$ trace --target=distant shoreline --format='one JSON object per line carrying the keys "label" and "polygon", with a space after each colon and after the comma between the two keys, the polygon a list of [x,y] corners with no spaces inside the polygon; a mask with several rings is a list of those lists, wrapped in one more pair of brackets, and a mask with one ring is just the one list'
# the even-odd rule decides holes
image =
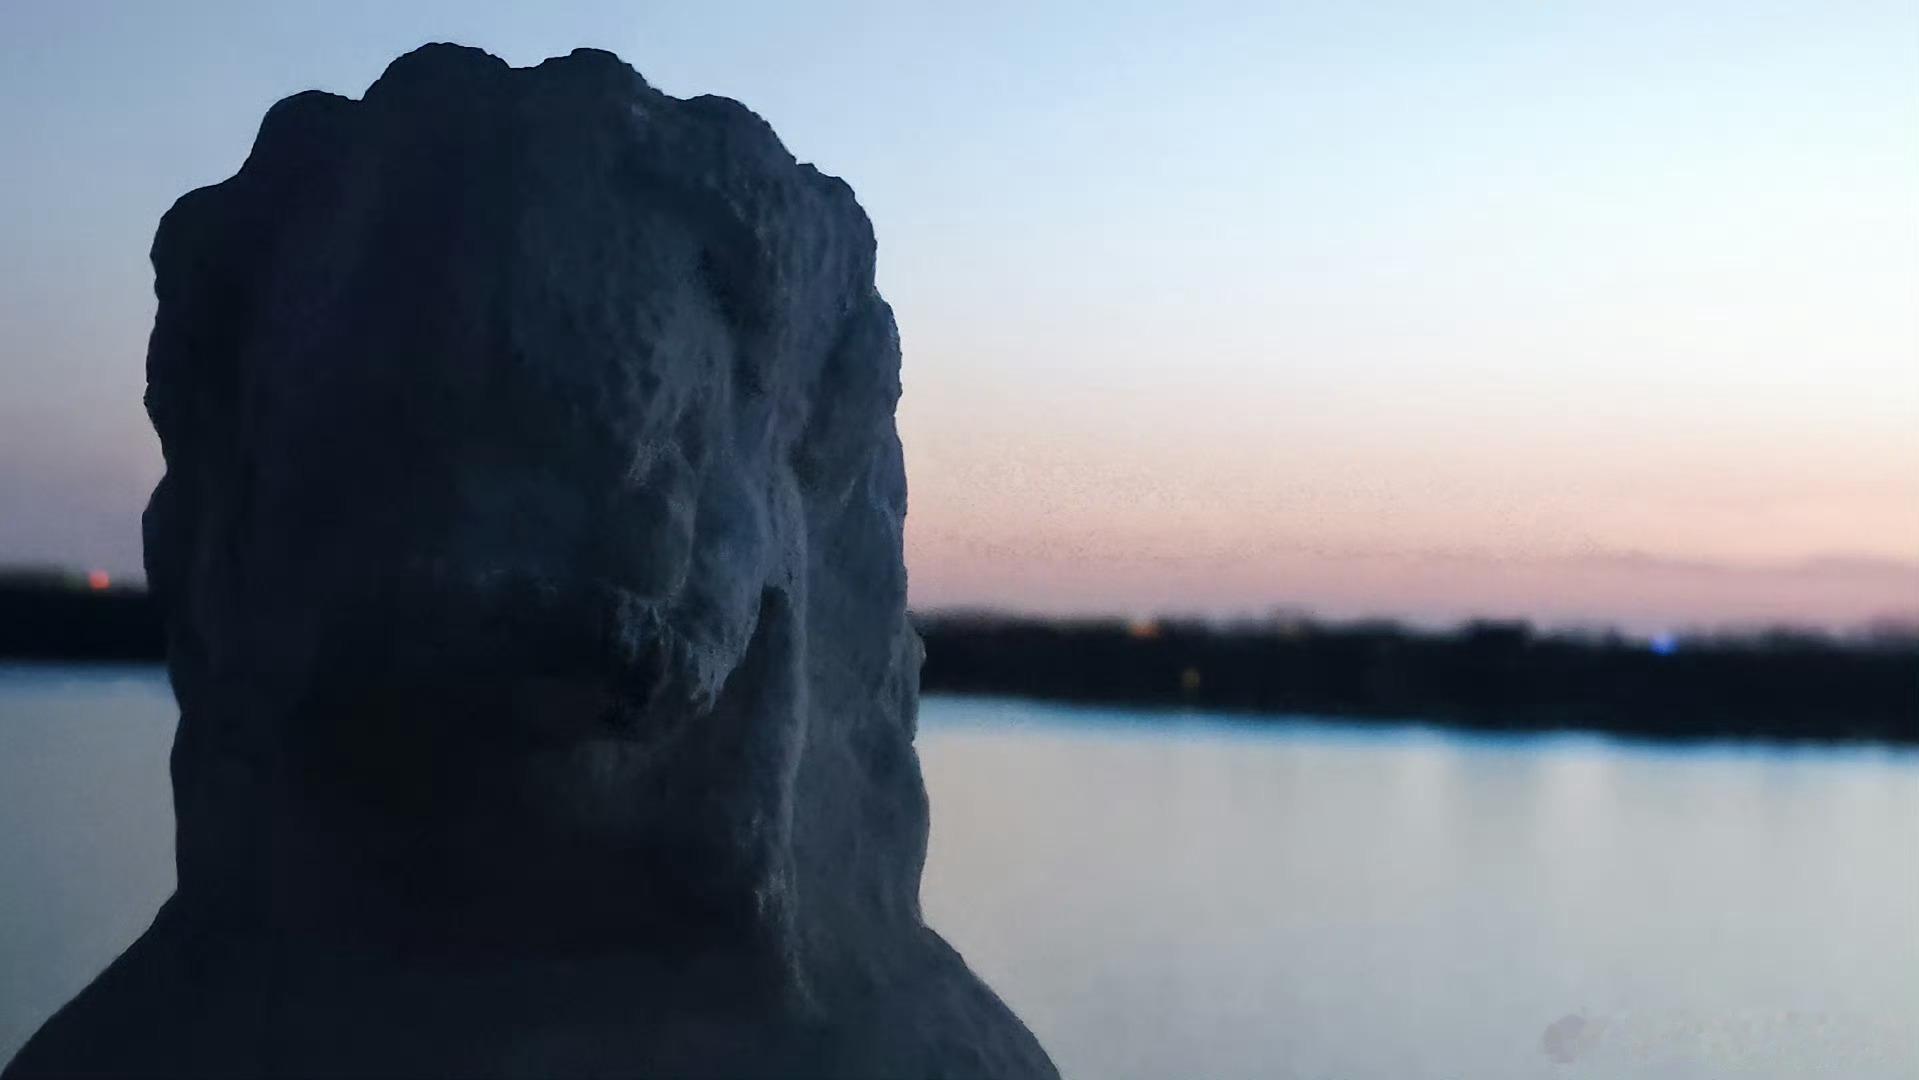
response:
{"label": "distant shoreline", "polygon": [[1201,622],[1052,621],[985,615],[925,615],[915,619],[926,646],[922,690],[1117,706],[1190,707],[1239,714],[1252,724],[1287,716],[1311,716],[1348,724],[1406,724],[1495,733],[1587,732],[1640,739],[1919,744],[1919,641],[1908,638],[1851,641],[1785,633],[1644,643],[1612,635],[1587,638],[1537,634],[1524,624],[1483,622],[1440,633],[1381,623],[1343,625],[1291,621],[1217,626]]}
{"label": "distant shoreline", "polygon": [[161,662],[165,660],[164,632],[157,607],[144,589],[108,585],[105,580],[50,572],[15,576],[10,580],[0,580],[0,659],[105,662]]}
{"label": "distant shoreline", "polygon": [[[1354,725],[1418,725],[1484,732],[1589,732],[1644,739],[1919,744],[1919,637],[1845,639],[1785,633],[1640,642],[1613,635],[1540,634],[1521,623],[1474,622],[1450,631],[1421,630],[1390,623],[1326,624],[1297,619],[1216,625],[1194,620],[1050,620],[994,615],[933,613],[913,617],[927,649],[920,683],[925,692],[1148,708],[1189,707],[1236,714],[1252,725],[1304,715]],[[158,607],[143,589],[90,585],[84,577],[41,575],[0,582],[0,660],[160,664],[166,657]]]}

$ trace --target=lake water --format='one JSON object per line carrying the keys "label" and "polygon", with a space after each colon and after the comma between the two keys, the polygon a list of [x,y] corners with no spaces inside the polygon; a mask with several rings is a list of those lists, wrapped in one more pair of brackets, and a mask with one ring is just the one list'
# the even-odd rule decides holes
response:
{"label": "lake water", "polygon": [[[1661,748],[1582,738],[1483,739],[1413,728],[1359,729],[1302,722],[1257,726],[1202,714],[1125,712],[1011,701],[928,698],[920,747],[935,815],[924,895],[927,916],[1028,1021],[1068,1076],[1090,1078],[1535,1078],[1919,1077],[1919,755],[1876,749]],[[176,711],[158,670],[0,666],[0,1060],[140,931],[172,883],[170,802],[165,766]]]}

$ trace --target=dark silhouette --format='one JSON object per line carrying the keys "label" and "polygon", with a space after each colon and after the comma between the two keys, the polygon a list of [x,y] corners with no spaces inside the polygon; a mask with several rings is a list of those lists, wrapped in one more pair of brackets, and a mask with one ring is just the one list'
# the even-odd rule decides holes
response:
{"label": "dark silhouette", "polygon": [[82,576],[43,571],[0,573],[0,658],[40,660],[129,661],[163,661],[164,640],[160,617],[145,589],[107,586],[95,589]]}
{"label": "dark silhouette", "polygon": [[[1581,730],[1645,738],[1721,738],[1919,743],[1919,629],[1896,624],[1844,637],[1790,630],[1639,641],[1613,633],[1538,633],[1522,622],[1479,622],[1440,632],[1378,621],[1345,624],[1295,620],[1243,621],[1221,625],[1199,620],[1040,619],[973,613],[921,615],[915,619],[927,653],[920,681],[926,691],[1003,695],[1132,706],[1192,706],[1246,712],[1250,720],[1275,722],[1290,714],[1512,731]],[[89,592],[80,576],[37,575],[30,579],[0,577],[0,656],[40,659],[159,660],[164,654],[158,618],[146,594],[134,588]]]}
{"label": "dark silhouette", "polygon": [[[310,92],[276,104],[237,176],[183,197],[164,218],[152,249],[159,305],[149,351],[147,402],[168,466],[145,515],[146,558],[181,716],[172,764],[178,831],[178,889],[145,935],[23,1048],[6,1076],[1053,1077],[1034,1038],[922,920],[917,897],[929,819],[913,742],[920,647],[905,615],[903,470],[893,419],[900,353],[890,310],[875,291],[872,229],[846,185],[794,160],[763,121],[735,101],[668,98],[611,55],[587,51],[518,71],[477,50],[431,45],[396,61],[359,101]],[[68,610],[40,596],[42,629]]]}
{"label": "dark silhouette", "polygon": [[1480,622],[1449,632],[1422,632],[1389,623],[1325,624],[1280,621],[1222,626],[1173,620],[1134,625],[1117,619],[1053,623],[976,614],[918,619],[927,652],[921,683],[927,691],[1007,694],[1113,704],[1192,705],[1265,714],[1289,713],[1427,723],[1500,731],[1588,730],[1637,737],[1919,742],[1919,637],[1895,632],[1848,641],[1795,632],[1637,642],[1617,636],[1539,635],[1524,623]]}

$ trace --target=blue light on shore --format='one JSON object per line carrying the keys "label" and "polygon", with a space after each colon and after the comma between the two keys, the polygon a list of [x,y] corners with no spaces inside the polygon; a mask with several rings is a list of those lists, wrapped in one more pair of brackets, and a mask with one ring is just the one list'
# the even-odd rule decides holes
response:
{"label": "blue light on shore", "polygon": [[1677,652],[1679,645],[1677,637],[1668,631],[1653,635],[1648,644],[1650,651],[1659,656],[1670,656]]}

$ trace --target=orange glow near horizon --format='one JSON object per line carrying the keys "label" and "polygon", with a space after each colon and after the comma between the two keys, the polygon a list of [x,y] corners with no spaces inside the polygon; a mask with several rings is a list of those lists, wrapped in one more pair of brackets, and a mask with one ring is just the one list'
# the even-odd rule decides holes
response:
{"label": "orange glow near horizon", "polygon": [[87,574],[87,583],[89,588],[94,591],[103,591],[109,589],[112,583],[111,577],[106,570],[94,569]]}

